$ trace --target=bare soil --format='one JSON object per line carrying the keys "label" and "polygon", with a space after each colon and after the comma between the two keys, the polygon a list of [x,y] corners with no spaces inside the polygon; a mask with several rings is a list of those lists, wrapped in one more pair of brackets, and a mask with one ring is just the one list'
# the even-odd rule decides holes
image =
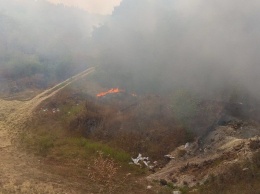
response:
{"label": "bare soil", "polygon": [[85,71],[72,77],[41,93],[30,100],[26,101],[19,101],[15,100],[11,101],[0,99],[0,154],[1,158],[0,163],[0,194],[17,193],[24,193],[28,194],[35,193],[71,193],[69,194],[80,193],[80,191],[73,190],[72,185],[77,183],[69,182],[63,178],[54,174],[44,172],[42,168],[42,164],[38,157],[26,153],[20,148],[18,139],[21,132],[26,130],[28,121],[31,119],[35,108],[45,100],[51,97],[68,85],[93,72],[96,68],[90,68]]}

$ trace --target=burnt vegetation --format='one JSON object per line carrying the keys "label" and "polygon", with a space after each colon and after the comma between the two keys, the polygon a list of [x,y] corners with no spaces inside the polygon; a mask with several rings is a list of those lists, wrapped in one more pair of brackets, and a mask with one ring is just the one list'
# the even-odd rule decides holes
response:
{"label": "burnt vegetation", "polygon": [[[166,108],[162,100],[157,96],[140,97],[139,99],[134,99],[134,101],[139,101],[132,105],[134,97],[123,94],[111,94],[103,98],[94,98],[87,95],[83,96],[73,89],[67,89],[59,93],[57,97],[52,99],[41,106],[43,108],[38,111],[42,118],[38,121],[41,125],[48,121],[57,122],[62,119],[64,121],[62,125],[64,130],[73,135],[80,136],[102,142],[112,146],[120,148],[134,155],[141,153],[146,154],[155,159],[161,159],[166,154],[179,145],[188,141],[192,141],[194,134],[187,130],[174,119],[170,109]],[[48,113],[42,111],[44,108],[50,110],[59,108],[60,113],[55,115],[52,111]],[[107,98],[112,99],[107,101]]]}
{"label": "burnt vegetation", "polygon": [[[242,127],[244,122],[249,119],[238,112],[233,113],[233,109],[237,110],[237,106],[243,111],[248,111],[241,104],[210,100],[205,100],[193,95],[186,91],[178,91],[170,95],[156,94],[145,94],[140,93],[132,95],[132,93],[127,91],[111,94],[100,97],[96,96],[97,92],[90,94],[92,90],[88,86],[92,86],[92,78],[89,79],[80,81],[66,88],[50,99],[46,101],[38,107],[32,127],[39,135],[40,139],[34,136],[24,138],[27,145],[34,145],[29,147],[46,158],[46,163],[50,163],[53,167],[61,162],[71,162],[75,156],[85,162],[85,158],[91,156],[93,164],[99,162],[97,158],[102,156],[96,154],[98,150],[104,153],[104,164],[108,163],[110,166],[104,166],[104,170],[113,170],[114,176],[118,176],[124,178],[122,172],[129,171],[131,158],[140,153],[148,156],[153,160],[159,161],[159,166],[162,166],[168,162],[162,157],[169,153],[177,147],[183,145],[187,142],[192,142],[200,136],[202,142],[204,137],[217,126],[230,126],[236,130]],[[258,167],[257,162],[259,154],[255,154],[252,160],[239,167],[235,166],[231,168],[223,175],[215,176],[208,180],[204,186],[197,187],[201,193],[211,193],[226,192],[233,189],[229,185],[239,183],[244,180],[253,181],[250,191],[255,188],[258,180]],[[102,179],[103,172],[95,172],[101,175],[93,174],[95,170],[91,170],[85,173],[90,175],[92,179],[97,178],[98,185],[103,188],[106,187],[107,182]],[[109,177],[111,192],[118,188],[116,182],[119,181],[117,178]],[[254,151],[259,150],[259,140],[252,140],[249,146]],[[136,174],[150,174],[144,168]],[[183,157],[186,153],[180,152],[178,156]],[[125,166],[121,170],[116,168],[120,165]],[[215,164],[209,163],[207,165],[214,166]],[[249,170],[242,170],[250,166]],[[84,148],[86,151],[79,151]],[[236,179],[231,179],[234,175]],[[72,138],[72,140],[63,140]]]}
{"label": "burnt vegetation", "polygon": [[[194,12],[192,16],[179,13],[174,2],[164,1],[142,1],[124,0],[111,16],[107,17],[105,23],[99,26],[99,22],[104,20],[103,16],[89,14],[79,9],[50,4],[46,1],[32,1],[26,0],[22,3],[4,0],[0,4],[0,37],[0,98],[25,100],[31,98],[40,91],[50,87],[93,65],[98,65],[94,73],[61,91],[55,96],[39,105],[28,125],[28,130],[21,135],[21,141],[26,149],[43,158],[48,170],[63,176],[71,175],[71,180],[81,181],[83,186],[86,182],[91,184],[93,188],[83,187],[84,193],[105,193],[121,193],[122,189],[144,193],[151,191],[138,190],[142,185],[134,181],[150,173],[147,169],[128,165],[132,158],[140,152],[158,163],[160,168],[170,161],[163,157],[182,144],[197,142],[198,146],[196,151],[203,152],[202,148],[208,135],[218,127],[230,127],[236,132],[240,131],[244,132],[248,129],[246,123],[256,123],[252,130],[258,131],[260,119],[260,105],[258,83],[259,62],[258,46],[251,44],[258,38],[259,28],[254,28],[252,17],[232,15],[232,19],[222,21],[216,18],[220,12],[217,8],[224,7],[202,1],[209,9]],[[233,165],[224,173],[218,176],[211,176],[205,185],[193,187],[201,193],[260,193],[259,183],[260,179],[260,139],[250,140],[249,147],[254,153],[252,159],[238,165]],[[203,165],[209,167],[218,165],[224,158],[220,158],[219,161],[207,160]],[[194,168],[199,172],[201,168],[190,164],[180,170],[186,172]],[[184,149],[177,152],[177,157],[184,159],[189,153]],[[229,17],[233,10],[225,6],[222,18]],[[246,7],[241,1],[237,9],[241,11]],[[241,150],[244,144],[233,147],[236,151]],[[116,93],[108,92],[112,88],[119,88]],[[248,130],[246,138],[251,138],[252,133]],[[158,13],[159,17],[153,17],[152,12]],[[211,41],[203,38],[215,36]],[[258,9],[251,12],[258,16]],[[105,95],[96,96],[100,92],[105,92]],[[233,28],[239,32],[234,36]],[[173,8],[177,12],[172,16]],[[226,157],[235,158],[232,154]],[[135,175],[126,177],[128,173]],[[212,13],[204,12],[211,9]],[[162,185],[168,185],[164,180]],[[128,185],[126,179],[132,183]],[[190,190],[185,187],[184,192]],[[218,32],[216,29],[225,29]],[[234,21],[240,21],[239,25]],[[242,25],[241,29],[236,27]],[[139,13],[141,17],[136,17]]]}

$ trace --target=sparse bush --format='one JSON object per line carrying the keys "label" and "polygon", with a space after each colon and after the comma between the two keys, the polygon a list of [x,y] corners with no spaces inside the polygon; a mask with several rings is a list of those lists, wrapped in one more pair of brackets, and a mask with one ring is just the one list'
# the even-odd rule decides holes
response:
{"label": "sparse bush", "polygon": [[38,146],[37,144],[38,149],[38,153],[41,155],[46,156],[51,149],[52,148],[54,147],[54,139],[51,137],[40,137],[38,141]]}
{"label": "sparse bush", "polygon": [[249,144],[249,148],[253,150],[256,150],[260,148],[260,140],[256,139],[258,140],[251,140]]}
{"label": "sparse bush", "polygon": [[169,188],[174,189],[175,189],[175,187],[173,183],[169,182],[168,181],[167,185]]}
{"label": "sparse bush", "polygon": [[180,188],[181,193],[183,194],[187,194],[189,191],[189,187],[187,186],[183,186],[185,187]]}
{"label": "sparse bush", "polygon": [[252,158],[252,162],[255,169],[256,167],[256,171],[258,168],[260,172],[260,151],[258,151],[255,153],[254,154]]}
{"label": "sparse bush", "polygon": [[179,149],[177,153],[177,156],[180,157],[184,157],[187,152],[187,151],[183,149]]}
{"label": "sparse bush", "polygon": [[[75,153],[75,149],[79,151],[81,150],[81,156],[84,157],[88,158],[94,156],[95,158],[98,152],[99,151],[103,153],[102,155],[111,158],[122,165],[124,164],[128,164],[131,158],[129,154],[122,150],[111,147],[108,145],[88,139],[81,137],[73,137],[65,139],[61,146],[66,145],[66,144],[70,145],[70,150]],[[70,155],[70,153],[67,153],[67,155]],[[68,149],[67,152],[70,152]]]}
{"label": "sparse bush", "polygon": [[99,152],[99,156],[94,159],[93,164],[89,165],[88,168],[89,172],[88,176],[90,180],[99,185],[99,192],[102,193],[113,193],[114,190],[118,187],[116,183],[113,181],[116,181],[117,175],[119,168],[117,163],[112,159],[108,157],[105,157],[103,153],[101,152]]}

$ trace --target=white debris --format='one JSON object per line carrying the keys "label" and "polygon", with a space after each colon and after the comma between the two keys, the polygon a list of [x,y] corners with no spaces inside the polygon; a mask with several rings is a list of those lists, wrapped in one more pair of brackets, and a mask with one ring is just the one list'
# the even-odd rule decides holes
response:
{"label": "white debris", "polygon": [[139,163],[139,159],[137,157],[136,159],[132,158],[133,163],[137,165],[141,165]]}
{"label": "white debris", "polygon": [[148,164],[151,162],[149,161],[145,161],[144,159],[143,163],[148,167],[150,166]]}
{"label": "white debris", "polygon": [[187,142],[184,147],[186,150],[189,146],[189,142]]}
{"label": "white debris", "polygon": [[137,158],[137,159],[141,159],[142,158],[142,154],[141,156],[140,152]]}
{"label": "white debris", "polygon": [[169,154],[168,155],[164,155],[165,158],[171,159],[175,159],[175,157]]}
{"label": "white debris", "polygon": [[139,156],[138,154],[137,158],[134,159],[133,157],[132,160],[134,163],[134,164],[139,165],[139,161],[142,161],[143,159],[142,155],[139,153]]}
{"label": "white debris", "polygon": [[[59,108],[52,108],[50,111],[51,112],[54,114],[61,111],[60,110]],[[48,108],[41,108],[41,111],[46,112],[48,112],[49,111]]]}
{"label": "white debris", "polygon": [[53,108],[52,111],[52,113],[55,113],[60,112],[60,109],[58,108]]}
{"label": "white debris", "polygon": [[149,185],[147,187],[148,190],[152,189],[152,187],[153,186]]}
{"label": "white debris", "polygon": [[158,163],[159,162],[155,161],[154,160],[153,165],[149,165],[149,169],[152,170],[154,170],[157,166],[158,168]]}
{"label": "white debris", "polygon": [[149,166],[150,160],[149,162],[149,157],[142,157],[142,154],[139,153],[137,157],[138,158],[131,158],[134,164],[140,166],[141,166],[141,163],[139,162],[141,162],[146,166],[151,169],[152,167],[153,166]]}

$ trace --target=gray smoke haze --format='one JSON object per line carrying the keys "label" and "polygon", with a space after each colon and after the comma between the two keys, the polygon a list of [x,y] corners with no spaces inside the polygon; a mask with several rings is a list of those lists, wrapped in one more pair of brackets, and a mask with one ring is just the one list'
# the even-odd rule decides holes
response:
{"label": "gray smoke haze", "polygon": [[[260,78],[258,74],[260,70],[260,57],[258,53],[260,48],[260,2],[256,0],[247,1],[241,0],[227,0],[223,1],[215,0],[131,0],[123,0],[120,5],[114,11],[112,15],[105,18],[98,15],[92,15],[77,9],[50,4],[45,1],[19,0],[0,0],[0,68],[14,68],[30,64],[44,69],[48,66],[49,71],[54,71],[54,66],[59,76],[68,75],[61,70],[73,71],[75,68],[71,64],[79,66],[84,64],[100,65],[111,73],[110,80],[118,78],[114,83],[116,87],[124,87],[130,90],[140,90],[147,89],[151,91],[157,91],[174,90],[180,88],[188,89],[209,97],[223,93],[230,93],[234,90],[241,90],[245,93],[249,93],[260,99]],[[43,70],[38,70],[49,79],[50,73]],[[98,25],[104,22],[103,26]],[[93,30],[93,26],[98,26]]]}
{"label": "gray smoke haze", "polygon": [[59,5],[54,5],[42,0],[37,1],[29,0],[13,0],[11,1],[1,0],[0,4],[1,28],[1,33],[6,36],[0,41],[11,49],[20,49],[24,48],[33,52],[44,53],[48,54],[61,52],[65,52],[64,50],[74,51],[75,49],[78,53],[82,49],[82,46],[86,47],[87,43],[86,41],[91,35],[94,26],[99,24],[104,19],[98,15],[92,15],[80,10]]}
{"label": "gray smoke haze", "polygon": [[62,5],[54,5],[44,0],[0,0],[0,91],[8,84],[11,83],[20,90],[35,85],[38,87],[45,87],[60,80],[65,79],[88,66],[88,57],[87,48],[94,26],[98,25],[103,22],[104,16],[90,14],[84,11],[74,8],[66,7]]}
{"label": "gray smoke haze", "polygon": [[[204,0],[141,0],[124,0],[104,26],[96,30],[93,35],[93,41],[99,51],[99,62],[105,66],[119,68],[126,72],[133,72],[133,78],[136,82],[135,85],[143,85],[146,81],[150,83],[158,81],[158,87],[165,88],[186,87],[209,95],[217,90],[223,90],[227,87],[239,87],[249,91],[253,94],[259,96],[260,92],[260,78],[258,75],[260,71],[260,57],[259,53],[260,41],[260,2],[257,0],[246,1],[242,0],[227,0],[223,1],[215,0],[210,1]],[[139,79],[142,83],[138,83]]]}

